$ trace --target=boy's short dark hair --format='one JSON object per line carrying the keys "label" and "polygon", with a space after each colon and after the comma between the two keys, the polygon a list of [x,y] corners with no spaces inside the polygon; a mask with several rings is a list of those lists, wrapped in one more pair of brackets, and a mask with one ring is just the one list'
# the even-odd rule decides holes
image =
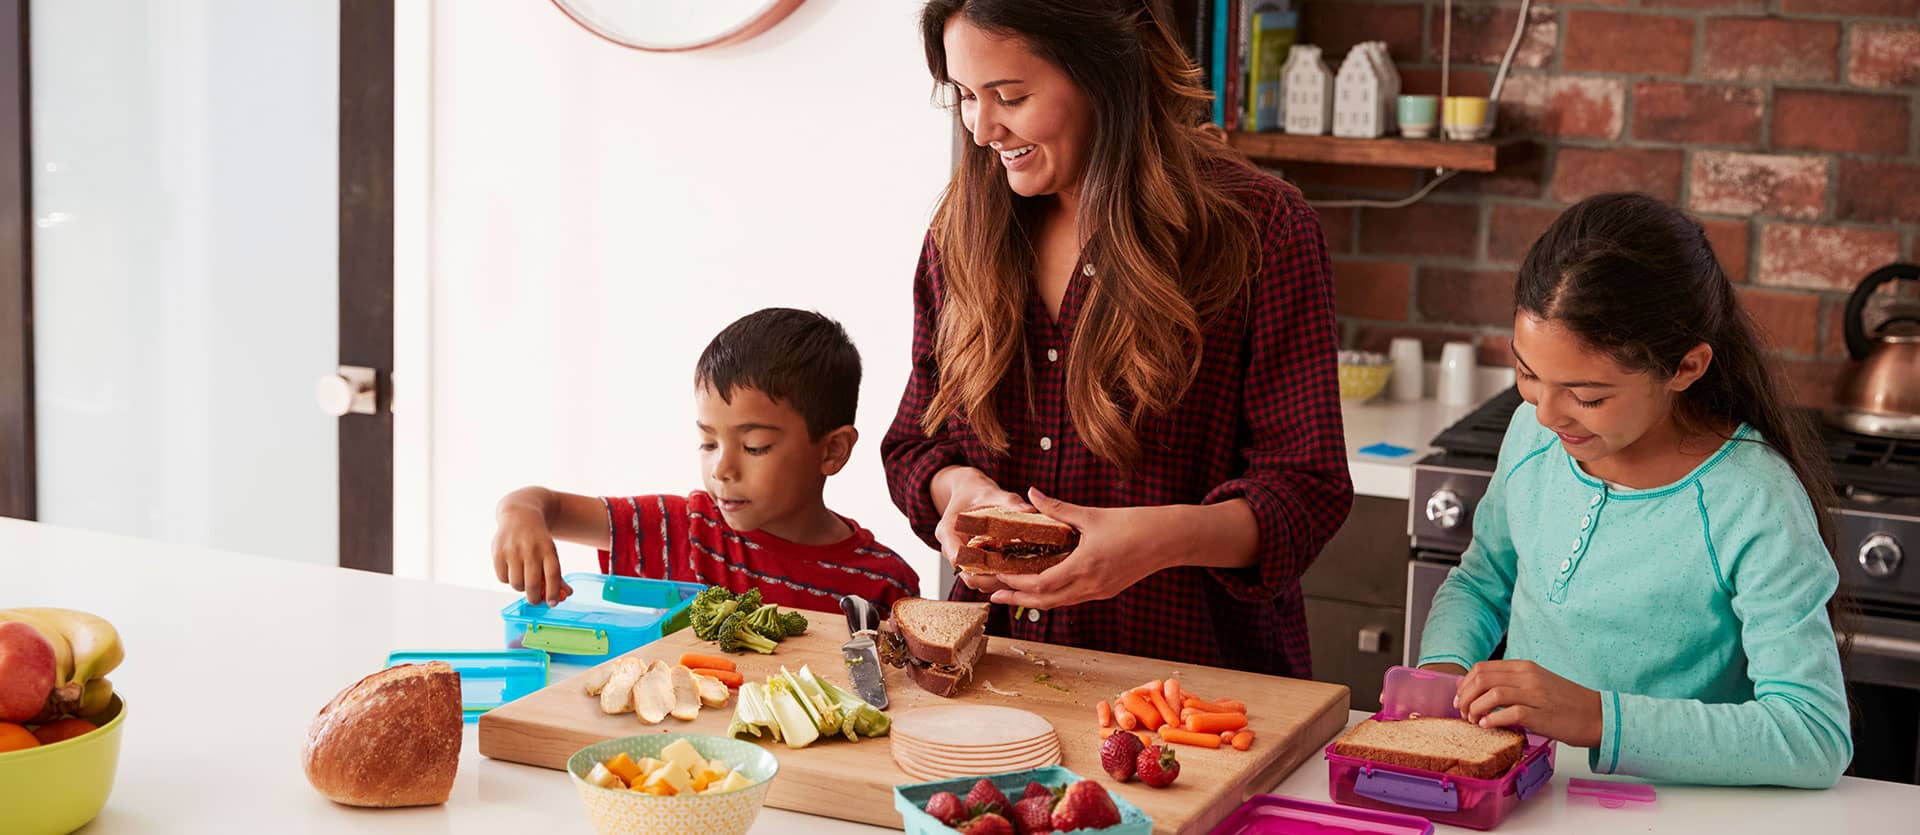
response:
{"label": "boy's short dark hair", "polygon": [[854,424],[861,376],[860,355],[840,324],[818,313],[788,308],[766,308],[740,318],[721,331],[704,349],[696,365],[695,385],[708,385],[729,404],[734,387],[750,387],[788,405],[802,416],[814,441],[837,428]]}

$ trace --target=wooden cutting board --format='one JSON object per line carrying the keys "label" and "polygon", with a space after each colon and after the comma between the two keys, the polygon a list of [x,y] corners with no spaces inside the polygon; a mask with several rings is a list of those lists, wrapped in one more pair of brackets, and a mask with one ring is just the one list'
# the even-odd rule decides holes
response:
{"label": "wooden cutting board", "polygon": [[[1059,735],[1063,767],[1119,793],[1154,819],[1156,833],[1202,833],[1253,794],[1270,790],[1299,766],[1318,767],[1318,753],[1348,722],[1349,691],[1345,686],[1205,667],[994,637],[972,681],[951,701],[920,690],[900,669],[886,669],[891,714],[921,706],[964,702],[1010,706],[1033,712],[1050,721]],[[1248,752],[1174,746],[1183,768],[1177,782],[1164,790],[1112,780],[1100,766],[1096,702],[1142,683],[1177,674],[1184,685],[1209,698],[1237,698],[1247,703],[1256,741]],[[479,752],[488,757],[559,770],[582,747],[609,739],[647,733],[673,732],[723,735],[735,706],[702,709],[698,720],[645,726],[632,714],[604,715],[575,676],[482,715],[478,729]],[[903,826],[892,795],[892,786],[915,782],[894,765],[887,737],[852,743],[836,736],[797,750],[766,740],[782,766],[766,802],[772,807],[895,828]],[[748,653],[733,656],[747,680],[763,680],[783,666],[796,671],[803,665],[852,693],[838,646],[847,638],[844,617],[809,611],[810,632],[786,641],[771,655]],[[634,652],[637,656],[674,662],[683,652],[717,653],[717,648],[685,629]],[[1017,695],[997,695],[986,684]]]}

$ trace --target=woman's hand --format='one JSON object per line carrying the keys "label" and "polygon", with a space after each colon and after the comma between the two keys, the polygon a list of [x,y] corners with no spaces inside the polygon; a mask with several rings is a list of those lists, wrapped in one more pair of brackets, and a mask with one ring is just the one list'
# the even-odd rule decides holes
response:
{"label": "woman's hand", "polygon": [[1035,489],[1030,491],[1032,502],[1039,512],[1071,526],[1080,532],[1079,544],[1065,560],[1037,575],[997,575],[1003,590],[992,593],[993,603],[1044,610],[1113,597],[1142,579],[1172,564],[1185,547],[1178,539],[1185,527],[1174,518],[1187,508],[1173,507],[1089,508],[1051,499]]}
{"label": "woman's hand", "polygon": [[517,591],[524,591],[529,604],[557,604],[571,595],[572,589],[564,581],[553,537],[542,514],[533,509],[513,506],[507,501],[497,512],[497,527],[492,546],[497,578]]}
{"label": "woman's hand", "polygon": [[[946,497],[942,518],[936,527],[935,534],[943,555],[950,564],[954,562],[959,548],[970,538],[956,533],[954,526],[958,516],[962,513],[987,507],[1008,506],[1031,512],[1035,509],[1019,495],[1005,490],[979,470],[969,467],[953,467],[936,475],[936,493],[944,489]],[[962,573],[959,579],[970,587],[983,592],[992,592],[1005,588],[992,574]]]}
{"label": "woman's hand", "polygon": [[1499,660],[1476,663],[1457,686],[1455,706],[1464,717],[1485,727],[1524,726],[1526,730],[1575,746],[1592,748],[1600,745],[1603,722],[1600,694],[1561,677],[1531,661]]}

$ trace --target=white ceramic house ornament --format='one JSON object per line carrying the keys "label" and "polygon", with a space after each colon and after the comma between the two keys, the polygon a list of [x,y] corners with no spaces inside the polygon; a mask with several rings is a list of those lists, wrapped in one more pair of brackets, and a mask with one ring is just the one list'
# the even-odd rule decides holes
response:
{"label": "white ceramic house ornament", "polygon": [[1386,85],[1379,74],[1379,66],[1363,44],[1355,46],[1341,63],[1335,81],[1334,119],[1332,133],[1337,137],[1374,138],[1381,136],[1386,131],[1380,102],[1385,96]]}
{"label": "white ceramic house ornament", "polygon": [[1401,80],[1391,58],[1387,45],[1384,41],[1372,41],[1363,45],[1374,62],[1384,88],[1378,99],[1381,113],[1382,134],[1392,134],[1397,128],[1397,100],[1402,90]]}
{"label": "white ceramic house ornament", "polygon": [[1284,72],[1285,98],[1285,132],[1290,134],[1317,135],[1327,133],[1332,120],[1333,100],[1333,75],[1322,59],[1320,47],[1310,45],[1294,45],[1290,51]]}

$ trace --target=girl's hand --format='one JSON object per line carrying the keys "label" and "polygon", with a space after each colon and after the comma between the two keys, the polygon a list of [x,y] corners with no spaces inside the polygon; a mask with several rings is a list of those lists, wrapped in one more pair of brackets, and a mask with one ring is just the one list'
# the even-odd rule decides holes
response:
{"label": "girl's hand", "polygon": [[[970,468],[954,471],[956,482],[949,492],[947,503],[935,532],[943,555],[951,565],[954,561],[958,550],[970,537],[959,534],[953,529],[958,516],[962,513],[987,507],[1008,506],[1031,512],[1035,509],[1019,495],[1005,490],[981,472]],[[983,592],[992,592],[1005,588],[993,574],[961,573],[960,580],[970,587]]]}
{"label": "girl's hand", "polygon": [[504,509],[496,515],[498,525],[492,546],[497,578],[518,591],[524,591],[529,604],[557,604],[570,596],[573,590],[564,582],[554,541],[544,519],[539,513],[515,509]]}
{"label": "girl's hand", "polygon": [[1034,489],[1029,492],[1033,504],[1041,513],[1076,528],[1080,533],[1079,545],[1065,560],[1037,575],[998,575],[1005,590],[995,592],[990,599],[995,603],[1045,610],[1113,597],[1144,578],[1172,564],[1171,558],[1183,552],[1179,526],[1167,524],[1166,507],[1090,508],[1055,500]]}
{"label": "girl's hand", "polygon": [[1600,694],[1561,677],[1530,661],[1500,660],[1476,663],[1457,688],[1455,705],[1467,719],[1485,727],[1524,726],[1526,730],[1578,747],[1597,747],[1601,742],[1603,719]]}

